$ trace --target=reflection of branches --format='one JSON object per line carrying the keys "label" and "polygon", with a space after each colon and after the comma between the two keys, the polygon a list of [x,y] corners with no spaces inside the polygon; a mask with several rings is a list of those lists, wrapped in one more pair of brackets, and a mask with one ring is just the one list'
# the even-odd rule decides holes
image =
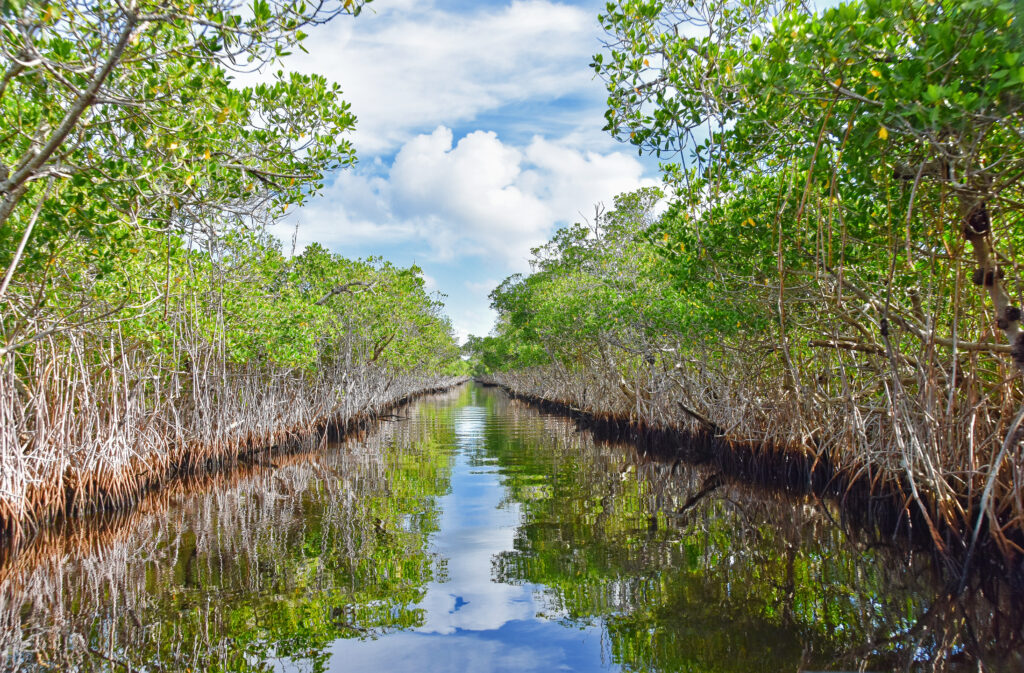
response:
{"label": "reflection of branches", "polygon": [[[434,560],[425,550],[426,535],[432,525],[429,515],[403,526],[406,514],[427,512],[433,488],[445,489],[444,473],[409,471],[388,446],[393,442],[419,446],[433,427],[412,410],[409,423],[376,425],[376,429],[325,451],[318,435],[273,456],[254,455],[229,472],[181,478],[146,496],[131,513],[99,515],[62,527],[44,527],[0,568],[0,651],[9,654],[37,652],[56,666],[81,666],[75,658],[88,652],[115,668],[136,670],[143,660],[146,668],[179,670],[186,661],[240,671],[230,658],[244,652],[249,664],[265,661],[268,646],[280,654],[304,637],[290,634],[273,609],[263,609],[265,598],[324,607],[328,630],[307,636],[313,640],[296,648],[318,647],[316,638],[332,638],[348,632],[364,636],[416,624],[417,614],[406,609],[429,576]],[[218,600],[198,602],[195,612],[183,617],[177,601],[194,599],[215,591]],[[89,641],[95,652],[76,645],[76,633],[96,634],[96,619],[105,624],[102,634]],[[375,558],[402,564],[403,573],[397,578]],[[233,629],[232,621],[238,608],[246,614],[244,632]],[[315,573],[315,583],[292,582],[308,568]],[[439,462],[436,469],[448,470],[448,462]]]}
{"label": "reflection of branches", "polygon": [[680,507],[676,510],[675,514],[681,516],[683,515],[701,501],[705,497],[723,485],[722,479],[718,473],[714,473],[706,478],[700,489],[693,495]]}
{"label": "reflection of branches", "polygon": [[[720,474],[671,456],[663,459],[625,443],[595,440],[592,432],[577,433],[572,422],[540,414],[519,402],[512,403],[520,423],[533,416],[557,441],[546,440],[525,461],[520,454],[508,454],[518,474],[533,460],[538,474],[550,474],[558,486],[550,492],[531,491],[523,525],[517,533],[515,549],[495,559],[496,577],[512,583],[534,582],[552,587],[553,609],[572,615],[575,623],[613,613],[617,617],[609,636],[629,663],[646,670],[682,670],[673,654],[672,637],[715,639],[709,623],[724,623],[734,630],[745,622],[765,631],[778,628],[804,645],[803,668],[866,670],[893,670],[910,662],[927,671],[943,671],[954,658],[996,666],[1022,641],[1020,615],[1000,614],[1000,601],[989,602],[989,596],[952,598],[940,583],[931,559],[889,539],[884,533],[832,515],[833,503],[722,481]],[[585,558],[600,558],[581,575],[580,547],[587,550]],[[636,534],[651,521],[658,524],[657,534]],[[579,504],[600,501],[599,516]],[[622,497],[633,492],[639,496],[625,508]],[[884,548],[871,542],[883,538]],[[499,464],[507,454],[498,451]],[[709,604],[706,619],[700,611]]]}
{"label": "reflection of branches", "polygon": [[[920,641],[917,637],[927,632],[932,622],[937,621],[939,612],[949,614],[950,600],[945,597],[941,597],[927,608],[912,627],[850,649],[835,657],[831,662],[830,667],[841,665],[854,665],[864,661],[871,655],[876,655],[886,646],[893,646],[895,650],[904,649],[909,650],[909,657],[908,666],[918,656],[919,652],[917,645]],[[907,643],[915,639],[915,644],[907,648]],[[891,659],[897,656],[895,652],[890,655]]]}
{"label": "reflection of branches", "polygon": [[[126,662],[112,656],[104,653],[92,646],[87,644],[87,651],[93,655],[122,668],[130,673],[136,669],[130,662]],[[145,664],[147,668],[151,668],[157,671],[164,671],[168,669],[157,663],[149,661]]]}

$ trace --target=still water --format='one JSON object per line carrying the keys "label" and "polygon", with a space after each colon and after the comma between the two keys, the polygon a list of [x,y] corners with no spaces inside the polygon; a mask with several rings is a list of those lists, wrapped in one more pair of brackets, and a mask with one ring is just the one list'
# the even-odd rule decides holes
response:
{"label": "still water", "polygon": [[945,598],[929,558],[843,528],[832,505],[739,487],[696,467],[644,457],[629,445],[599,442],[565,418],[541,413],[493,389],[471,385],[417,401],[365,436],[214,478],[178,483],[150,497],[132,514],[90,520],[64,530],[47,530],[0,569],[0,669],[31,671],[474,671],[662,671],[666,672],[887,671],[1023,671],[1021,622],[1010,616],[1015,600],[992,585],[962,601]]}

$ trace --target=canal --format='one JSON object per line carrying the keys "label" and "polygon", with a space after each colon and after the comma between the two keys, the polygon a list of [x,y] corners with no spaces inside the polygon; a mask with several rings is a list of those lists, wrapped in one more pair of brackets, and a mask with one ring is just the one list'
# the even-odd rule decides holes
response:
{"label": "canal", "polygon": [[1012,615],[1016,600],[999,582],[980,579],[964,599],[947,596],[930,556],[845,524],[834,504],[736,485],[703,467],[647,456],[632,445],[599,441],[565,417],[545,414],[494,389],[472,384],[413,402],[368,431],[316,450],[279,456],[220,476],[180,481],[149,497],[131,513],[96,517],[45,530],[0,567],[0,669],[16,671],[496,671],[604,671],[714,672],[841,671],[1024,671],[1020,621]]}

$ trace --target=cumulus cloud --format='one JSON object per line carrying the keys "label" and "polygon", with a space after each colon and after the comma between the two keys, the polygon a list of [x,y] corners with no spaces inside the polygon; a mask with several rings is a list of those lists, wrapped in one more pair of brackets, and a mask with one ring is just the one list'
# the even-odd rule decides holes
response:
{"label": "cumulus cloud", "polygon": [[313,240],[348,256],[381,255],[400,264],[418,263],[430,276],[429,286],[446,294],[446,305],[458,336],[487,333],[494,316],[481,281],[528,270],[530,249],[547,241],[557,227],[590,216],[597,201],[609,205],[616,194],[650,184],[643,162],[625,152],[601,131],[605,95],[587,65],[599,47],[600,28],[595,17],[604,3],[583,7],[546,0],[521,0],[468,3],[461,0],[390,0],[372,5],[358,19],[334,21],[313,30],[305,44],[309,54],[296,52],[285,61],[285,69],[319,73],[340,84],[360,121],[354,139],[362,162],[355,168],[329,176],[325,193],[294,212],[277,233],[289,243],[295,222],[299,249]]}
{"label": "cumulus cloud", "polygon": [[445,11],[429,3],[382,3],[378,13],[368,11],[355,20],[338,20],[312,32],[305,44],[308,54],[297,52],[285,63],[290,70],[319,73],[340,84],[360,121],[354,139],[362,157],[386,152],[403,144],[416,130],[473,119],[483,112],[521,101],[558,98],[594,91],[592,77],[587,67],[590,55],[598,50],[596,12],[544,0],[519,0],[502,7],[485,7],[478,11]]}
{"label": "cumulus cloud", "polygon": [[546,241],[557,226],[577,220],[597,202],[609,202],[618,193],[654,182],[643,178],[643,165],[622,153],[585,152],[538,136],[524,149],[507,145],[493,132],[475,131],[455,142],[451,130],[443,126],[404,143],[385,176],[368,176],[357,173],[341,173],[323,198],[303,209],[296,217],[302,222],[300,241],[318,240],[345,250],[369,241],[401,240],[418,243],[424,260],[445,261],[472,256],[487,257],[514,271],[525,271],[530,249]]}
{"label": "cumulus cloud", "polygon": [[397,203],[402,204],[398,214],[408,217],[431,217],[434,228],[430,235],[438,237],[433,250],[444,259],[456,254],[493,256],[515,266],[529,249],[545,241],[551,224],[551,212],[544,198],[521,184],[525,157],[519,150],[504,145],[494,132],[474,132],[463,138],[453,147],[452,131],[440,127],[428,136],[419,136],[404,146],[395,159],[390,181]]}

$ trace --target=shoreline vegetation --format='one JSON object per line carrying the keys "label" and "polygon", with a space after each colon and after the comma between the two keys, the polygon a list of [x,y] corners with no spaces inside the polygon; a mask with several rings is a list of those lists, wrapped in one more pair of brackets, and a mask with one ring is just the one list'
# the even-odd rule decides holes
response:
{"label": "shoreline vegetation", "polygon": [[[151,491],[160,490],[181,479],[234,470],[242,463],[289,453],[305,441],[344,436],[351,429],[421,395],[446,390],[468,380],[458,376],[395,375],[378,368],[366,368],[361,371],[343,370],[337,378],[317,381],[315,387],[306,380],[292,380],[270,387],[233,376],[230,389],[213,387],[197,397],[203,402],[186,417],[182,409],[168,404],[161,407],[143,402],[68,415],[75,420],[54,427],[34,426],[49,438],[50,446],[72,446],[70,450],[31,453],[24,461],[3,466],[5,493],[21,497],[6,497],[1,542],[16,551],[21,536],[59,517],[74,517],[93,512],[130,510]],[[59,400],[63,390],[47,391]],[[158,428],[174,427],[174,432],[161,433]]]}
{"label": "shoreline vegetation", "polygon": [[91,511],[78,516],[58,517],[38,526],[16,543],[0,547],[0,586],[10,590],[9,579],[20,573],[32,572],[36,567],[69,559],[78,560],[121,543],[129,531],[146,528],[141,522],[158,520],[184,498],[201,494],[216,493],[255,479],[272,480],[273,476],[290,467],[315,465],[324,457],[324,451],[357,444],[364,447],[360,451],[378,452],[394,435],[397,425],[391,422],[402,417],[419,398],[444,398],[456,394],[466,379],[458,379],[450,385],[421,391],[381,407],[375,415],[365,414],[352,419],[345,425],[325,425],[318,431],[299,434],[276,446],[263,445],[259,450],[199,470],[181,471],[139,496],[132,506]]}
{"label": "shoreline vegetation", "polygon": [[[993,585],[1003,583],[1015,597],[1024,593],[1024,570],[1007,562],[995,546],[982,544],[976,549],[968,566],[965,550],[943,549],[936,546],[922,512],[907,505],[906,484],[865,480],[860,473],[832,465],[829,458],[814,453],[729,437],[709,428],[706,422],[685,415],[674,425],[650,426],[638,418],[579,407],[579,402],[551,397],[551,387],[526,378],[519,373],[500,373],[473,379],[482,385],[500,388],[509,396],[545,412],[568,416],[575,420],[578,426],[607,441],[624,441],[636,446],[638,452],[669,463],[673,461],[706,467],[712,471],[704,486],[708,490],[718,488],[726,479],[746,488],[763,487],[773,491],[834,501],[843,525],[865,537],[866,543],[899,549],[906,553],[920,550],[928,552],[938,562],[935,566],[937,578],[953,595],[968,589],[996,594]],[[950,537],[960,532],[942,530]],[[698,498],[706,491],[702,488],[694,498]]]}
{"label": "shoreline vegetation", "polygon": [[520,543],[491,557],[498,581],[542,585],[562,624],[608,620],[607,636],[623,665],[662,671],[796,670],[798,664],[817,670],[975,670],[1018,670],[1021,656],[1019,606],[995,575],[981,591],[954,597],[941,593],[932,559],[856,533],[831,504],[727,479],[714,480],[715,470],[645,449],[530,404],[464,386],[393,411],[402,422],[374,422],[337,444],[309,443],[297,451],[220,474],[189,477],[150,494],[132,511],[99,514],[41,530],[9,565],[0,560],[0,649],[19,670],[108,670],[111,664],[224,671],[265,670],[268,660],[316,663],[347,639],[388,638],[429,621],[428,583],[451,578],[430,551],[439,534],[452,533],[445,507],[465,508],[465,499],[440,497],[462,489],[451,453],[464,450],[456,431],[461,406],[485,407],[492,422],[480,445],[504,476],[489,487],[522,510]]}
{"label": "shoreline vegetation", "polygon": [[[440,297],[428,291],[420,268],[400,268],[380,259],[350,260],[313,243],[299,250],[295,233],[288,251],[273,232],[290,212],[323,189],[325,177],[356,162],[347,136],[356,122],[338,87],[319,76],[275,71],[281,57],[300,46],[310,26],[359,14],[365,3],[359,0],[307,4],[288,0],[258,0],[247,7],[231,0],[196,3],[174,0],[40,2],[17,0],[0,6],[0,130],[0,544],[7,545],[52,518],[128,507],[175,476],[198,474],[333,425],[342,427],[420,392],[450,386],[467,373]],[[262,69],[257,84],[241,85],[236,77]]]}
{"label": "shoreline vegetation", "polygon": [[[25,548],[0,562],[0,652],[11,671],[139,669],[165,670],[266,671],[268,661],[288,654],[302,659],[337,638],[410,626],[418,616],[412,606],[434,570],[424,537],[434,528],[430,501],[446,483],[426,483],[420,475],[389,473],[388,445],[394,441],[425,442],[434,424],[390,423],[384,417],[348,434],[337,445],[319,435],[305,437],[295,451],[219,473],[186,476],[146,495],[134,509],[100,513],[40,529]],[[412,511],[423,518],[410,530],[405,526]],[[403,415],[416,408],[411,405],[397,412]]]}
{"label": "shoreline vegetation", "polygon": [[670,428],[709,435],[760,454],[765,463],[823,464],[840,483],[894,500],[965,581],[972,561],[982,554],[1001,559],[1007,574],[1024,560],[1024,337],[1022,333],[1024,220],[1024,6],[1019,2],[860,0],[813,13],[796,3],[743,0],[736,3],[619,0],[601,18],[608,40],[591,65],[608,89],[607,130],[639,152],[660,158],[666,187],[620,195],[611,209],[598,208],[591,219],[556,232],[549,242],[534,249],[530,273],[511,276],[490,294],[498,325],[487,337],[472,337],[466,347],[477,376],[596,417],[655,430]]}

